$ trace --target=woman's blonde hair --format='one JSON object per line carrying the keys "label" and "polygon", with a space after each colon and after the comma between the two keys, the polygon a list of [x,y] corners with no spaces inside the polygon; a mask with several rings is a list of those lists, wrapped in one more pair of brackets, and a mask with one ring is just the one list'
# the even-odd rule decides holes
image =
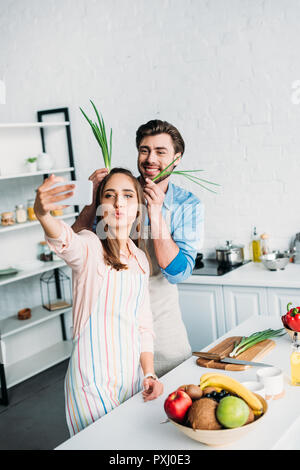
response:
{"label": "woman's blonde hair", "polygon": [[[136,246],[144,251],[148,260],[151,274],[152,270],[152,266],[150,257],[147,248],[146,249],[144,224],[146,209],[145,200],[142,187],[138,180],[133,175],[130,170],[115,166],[101,182],[98,187],[96,197],[97,207],[101,205],[104,189],[107,183],[114,174],[120,173],[125,175],[130,178],[136,191],[138,203],[138,209],[136,218],[133,224],[131,232],[135,231],[135,235],[132,239]],[[97,229],[97,233],[103,246],[104,254],[104,259],[106,264],[111,266],[118,271],[124,269],[128,269],[128,266],[120,261],[120,248],[118,240],[115,238],[109,237],[109,230],[104,225],[105,236],[99,236]],[[104,216],[102,213],[101,215],[97,215],[97,224],[103,220]]]}

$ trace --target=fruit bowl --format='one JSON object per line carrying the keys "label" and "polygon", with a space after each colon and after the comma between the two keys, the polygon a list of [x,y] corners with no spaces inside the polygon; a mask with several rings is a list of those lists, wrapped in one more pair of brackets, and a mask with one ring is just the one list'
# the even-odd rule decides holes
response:
{"label": "fruit bowl", "polygon": [[[295,331],[290,329],[286,327],[285,326],[285,331],[287,332],[291,339],[292,341],[294,336]],[[299,337],[300,340],[300,333],[298,333]]]}
{"label": "fruit bowl", "polygon": [[169,421],[175,426],[184,434],[192,439],[204,444],[211,446],[222,446],[230,444],[235,441],[236,441],[255,429],[263,421],[268,409],[267,402],[259,394],[255,394],[262,404],[263,408],[263,414],[253,422],[240,427],[235,428],[231,429],[211,430],[205,430],[199,429],[193,430],[192,428],[178,423],[169,418]]}

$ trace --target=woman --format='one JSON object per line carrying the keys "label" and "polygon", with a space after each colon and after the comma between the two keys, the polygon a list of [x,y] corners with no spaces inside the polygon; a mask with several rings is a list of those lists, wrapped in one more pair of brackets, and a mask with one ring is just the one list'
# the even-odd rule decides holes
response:
{"label": "woman", "polygon": [[[155,375],[153,363],[153,330],[148,288],[149,264],[145,253],[138,247],[142,242],[139,234],[135,243],[129,236],[135,224],[137,235],[142,231],[142,209],[144,200],[141,186],[128,170],[115,168],[100,183],[96,197],[100,211],[98,218],[97,235],[85,229],[76,234],[66,223],[51,216],[50,211],[59,207],[64,209],[63,201],[72,195],[73,184],[52,188],[53,184],[63,180],[52,175],[38,188],[34,209],[35,213],[45,232],[45,238],[51,249],[59,255],[72,269],[73,295],[73,348],[65,380],[65,392],[66,414],[70,435],[75,434],[111,410],[143,388],[143,397],[146,402],[157,397],[163,392],[163,387]],[[67,190],[65,194],[60,193]]]}

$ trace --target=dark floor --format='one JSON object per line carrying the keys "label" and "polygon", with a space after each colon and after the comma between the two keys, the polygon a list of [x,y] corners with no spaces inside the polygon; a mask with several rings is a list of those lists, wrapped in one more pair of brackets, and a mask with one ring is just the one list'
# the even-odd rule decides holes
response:
{"label": "dark floor", "polygon": [[51,450],[69,438],[69,434],[65,419],[63,383],[69,361],[67,360],[29,379],[28,380],[9,389],[9,403],[8,407],[0,405],[0,450]]}

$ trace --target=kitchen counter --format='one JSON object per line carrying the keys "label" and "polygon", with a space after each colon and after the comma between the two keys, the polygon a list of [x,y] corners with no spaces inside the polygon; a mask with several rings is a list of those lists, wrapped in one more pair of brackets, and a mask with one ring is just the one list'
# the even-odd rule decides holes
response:
{"label": "kitchen counter", "polygon": [[[165,422],[166,416],[163,407],[164,401],[168,394],[177,389],[180,385],[188,383],[199,383],[199,378],[203,373],[215,371],[215,369],[200,368],[196,363],[196,358],[192,357],[165,375],[161,379],[164,385],[164,394],[156,400],[144,403],[140,392],[108,414],[56,448],[56,450],[154,450],[216,450],[218,447],[209,447],[188,438],[169,422]],[[291,341],[288,334],[275,339],[276,347],[266,355],[263,361],[278,366],[285,372],[285,396],[281,399],[269,402],[269,410],[262,423],[253,431],[231,445],[218,448],[235,450],[242,449],[300,449],[299,433],[300,429],[300,402],[299,398],[300,388],[291,386],[289,382],[290,368],[289,361]],[[269,328],[279,329],[282,325],[280,319],[264,316],[253,316],[208,346],[207,350],[228,336],[239,335],[247,335],[253,332]],[[256,376],[256,366],[244,371],[225,371],[229,375],[240,381],[255,380]]]}
{"label": "kitchen counter", "polygon": [[251,286],[293,288],[300,288],[300,264],[289,263],[284,270],[274,271],[267,270],[262,263],[255,263],[251,262],[220,276],[193,275],[181,284],[197,284],[224,285],[247,286]]}

